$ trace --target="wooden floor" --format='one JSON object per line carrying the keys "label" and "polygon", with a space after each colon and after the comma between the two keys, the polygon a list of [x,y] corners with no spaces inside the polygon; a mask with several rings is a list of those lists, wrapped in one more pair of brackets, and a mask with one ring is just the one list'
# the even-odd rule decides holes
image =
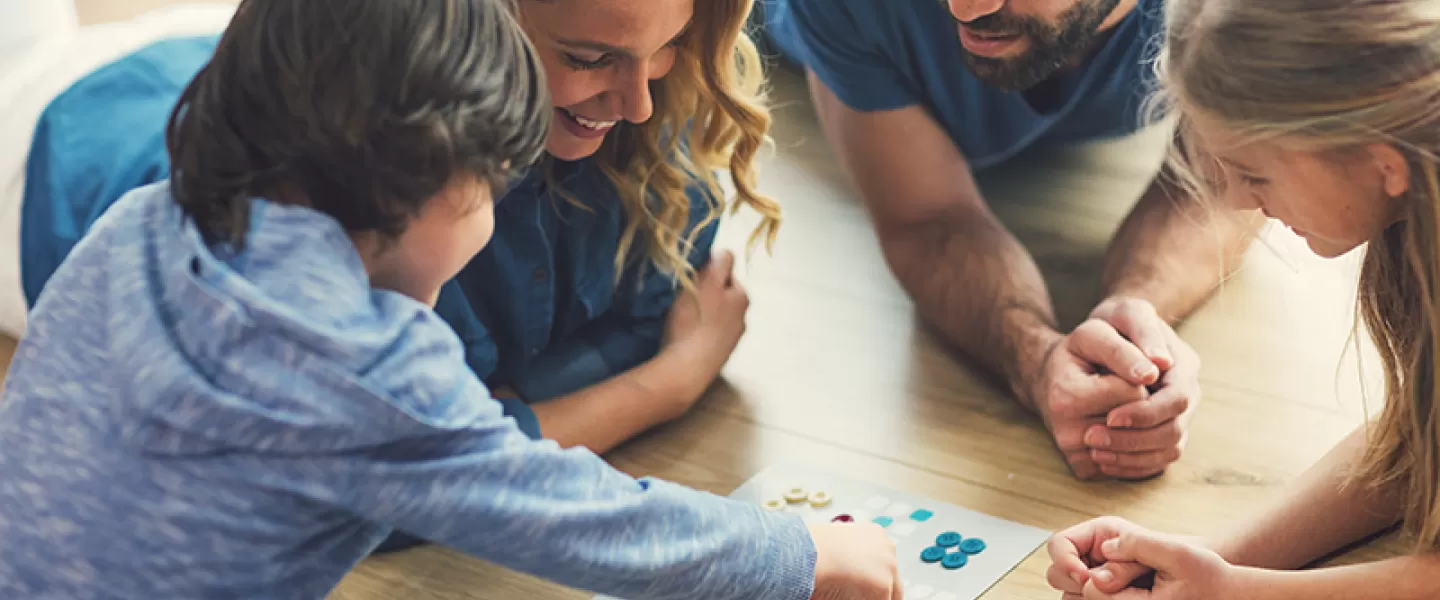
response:
{"label": "wooden floor", "polygon": [[[607,456],[616,466],[633,475],[653,475],[724,495],[771,462],[796,460],[828,465],[873,481],[1053,531],[1096,515],[1117,514],[1169,531],[1199,534],[1223,528],[1283,487],[1363,419],[1362,390],[1369,389],[1372,410],[1379,373],[1368,346],[1360,344],[1371,386],[1362,385],[1355,349],[1348,353],[1356,258],[1320,262],[1287,232],[1269,232],[1272,248],[1256,247],[1241,273],[1180,331],[1202,356],[1205,399],[1194,421],[1188,454],[1162,478],[1139,484],[1077,483],[1066,471],[1039,423],[949,355],[915,319],[912,307],[889,274],[863,211],[818,132],[797,76],[781,73],[776,80],[776,152],[767,160],[762,187],[786,208],[786,223],[773,256],[757,253],[744,274],[753,299],[748,333],[716,388],[688,417],[640,438]],[[1064,314],[1072,320],[1094,302],[1095,283],[1107,238],[1158,162],[1162,135],[1149,134],[1092,147],[1036,153],[983,179],[997,210],[1039,257]],[[586,597],[449,551],[431,548],[367,561],[345,580],[331,598],[434,600]],[[989,593],[987,599],[1055,599],[1044,581],[1045,558],[1037,553]],[[122,17],[166,0],[80,0],[82,21],[95,22]],[[753,219],[745,216],[725,225],[720,244],[739,249]],[[1388,538],[1338,558],[1342,561],[1369,559],[1401,550]]]}

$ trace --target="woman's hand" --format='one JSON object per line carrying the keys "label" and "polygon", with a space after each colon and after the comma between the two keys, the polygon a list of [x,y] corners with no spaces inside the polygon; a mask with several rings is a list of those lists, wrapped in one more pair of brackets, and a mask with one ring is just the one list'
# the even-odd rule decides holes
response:
{"label": "woman's hand", "polygon": [[662,352],[683,356],[683,363],[694,372],[703,374],[707,382],[717,376],[737,345],[745,329],[745,317],[749,304],[748,296],[740,283],[733,276],[734,254],[725,250],[716,254],[709,264],[697,273],[694,291],[677,296],[668,316],[662,344]]}

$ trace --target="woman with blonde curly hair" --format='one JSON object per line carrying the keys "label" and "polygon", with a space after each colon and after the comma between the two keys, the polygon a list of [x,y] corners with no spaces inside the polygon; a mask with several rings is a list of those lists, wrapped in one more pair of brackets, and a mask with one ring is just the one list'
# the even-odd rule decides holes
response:
{"label": "woman with blonde curly hair", "polygon": [[[525,170],[497,200],[495,238],[443,291],[435,307],[463,341],[467,361],[529,435],[601,452],[687,411],[717,375],[741,336],[748,299],[732,275],[732,255],[709,256],[721,210],[745,204],[763,217],[750,241],[772,241],[779,224],[779,207],[756,190],[755,158],[771,124],[763,100],[761,64],[744,30],[753,0],[517,0],[516,15],[541,58],[555,108],[543,160]],[[17,67],[0,64],[0,92],[11,92],[7,141],[29,147],[9,155],[11,185],[0,200],[0,227],[9,222],[12,241],[0,253],[0,328],[22,336],[26,311],[42,295],[45,283],[90,226],[125,192],[165,177],[171,169],[162,134],[170,111],[186,84],[210,59],[216,36],[188,37],[225,26],[212,11],[155,14],[127,23],[62,32],[30,45]],[[334,35],[337,48],[346,48],[344,31],[296,31],[294,35]],[[727,170],[734,200],[727,203],[718,177]],[[357,190],[373,182],[351,181]]]}

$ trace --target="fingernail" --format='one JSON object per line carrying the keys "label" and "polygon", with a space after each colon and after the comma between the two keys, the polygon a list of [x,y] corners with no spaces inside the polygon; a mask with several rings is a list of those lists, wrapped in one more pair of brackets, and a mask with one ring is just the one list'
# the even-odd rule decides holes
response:
{"label": "fingernail", "polygon": [[1103,542],[1101,546],[1101,550],[1108,555],[1115,552],[1118,548],[1119,540],[1117,538]]}
{"label": "fingernail", "polygon": [[1077,583],[1082,585],[1086,583],[1086,575],[1082,572],[1072,572],[1072,577]]}
{"label": "fingernail", "polygon": [[1163,360],[1169,362],[1172,360],[1170,355],[1166,349],[1160,348],[1155,348],[1147,352],[1148,355],[1155,359]]}
{"label": "fingernail", "polygon": [[1088,445],[1097,448],[1102,448],[1109,447],[1111,442],[1110,437],[1103,429],[1095,429],[1090,432],[1089,436]]}
{"label": "fingernail", "polygon": [[1108,583],[1113,580],[1113,574],[1106,569],[1102,568],[1095,571],[1094,578],[1101,583]]}
{"label": "fingernail", "polygon": [[1124,416],[1117,417],[1113,416],[1107,419],[1107,425],[1111,427],[1120,427],[1122,428],[1131,426],[1132,422],[1131,418]]}
{"label": "fingernail", "polygon": [[1132,368],[1132,375],[1137,378],[1144,378],[1157,373],[1158,368],[1153,363],[1147,360],[1135,364]]}

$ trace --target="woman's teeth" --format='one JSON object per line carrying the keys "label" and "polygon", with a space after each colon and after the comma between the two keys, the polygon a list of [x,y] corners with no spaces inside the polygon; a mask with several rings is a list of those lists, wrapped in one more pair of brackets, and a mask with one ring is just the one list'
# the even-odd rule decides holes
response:
{"label": "woman's teeth", "polygon": [[613,127],[618,121],[596,121],[577,115],[567,110],[565,112],[570,116],[578,123],[590,129],[597,130],[607,129]]}

